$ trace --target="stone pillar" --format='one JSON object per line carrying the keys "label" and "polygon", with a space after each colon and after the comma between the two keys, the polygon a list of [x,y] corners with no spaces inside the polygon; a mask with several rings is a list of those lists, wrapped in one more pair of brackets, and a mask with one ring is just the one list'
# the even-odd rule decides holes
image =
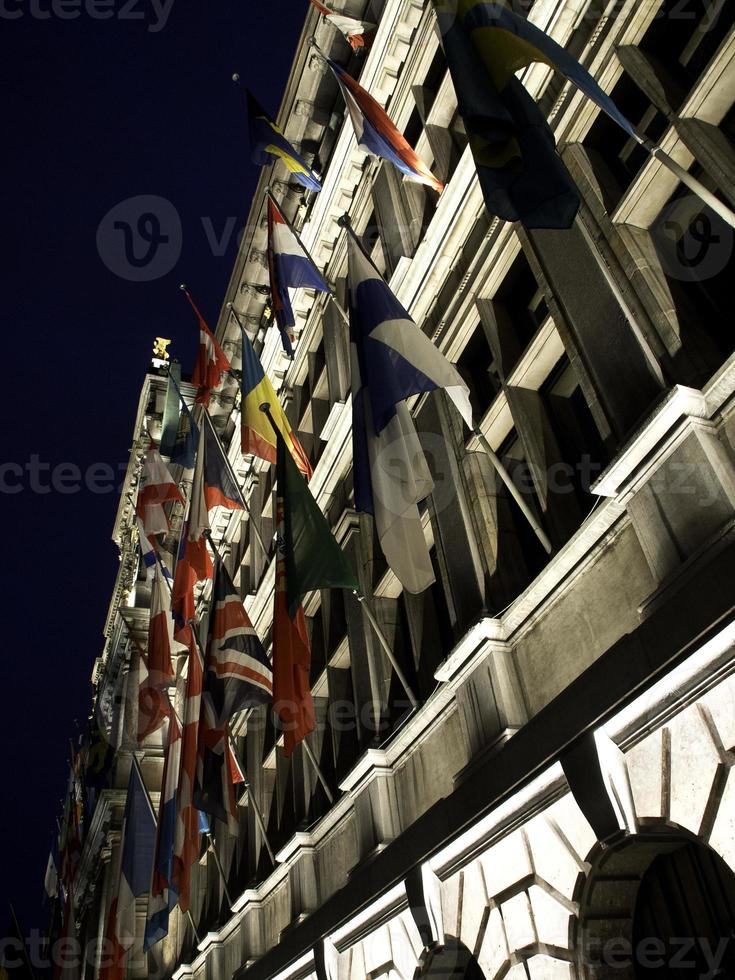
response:
{"label": "stone pillar", "polygon": [[609,278],[603,270],[599,256],[594,255],[578,219],[569,230],[538,229],[521,234],[524,249],[546,291],[548,304],[571,361],[595,396],[590,406],[605,436],[605,424],[617,441],[621,441],[661,393],[661,385]]}

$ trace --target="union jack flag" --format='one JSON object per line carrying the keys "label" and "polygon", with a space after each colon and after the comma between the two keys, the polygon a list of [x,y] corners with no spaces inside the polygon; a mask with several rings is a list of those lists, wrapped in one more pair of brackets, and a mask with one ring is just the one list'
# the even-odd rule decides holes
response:
{"label": "union jack flag", "polygon": [[196,805],[235,831],[237,822],[232,773],[233,765],[229,740],[228,724],[235,713],[245,708],[266,703],[271,699],[273,682],[271,667],[264,649],[248,617],[238,594],[225,567],[219,563],[215,576],[212,617],[206,662],[199,734]]}

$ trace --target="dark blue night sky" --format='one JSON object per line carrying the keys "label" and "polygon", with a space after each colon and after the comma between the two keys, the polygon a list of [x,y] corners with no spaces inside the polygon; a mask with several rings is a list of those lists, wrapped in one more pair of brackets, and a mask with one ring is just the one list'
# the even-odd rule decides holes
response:
{"label": "dark blue night sky", "polygon": [[[246,218],[258,174],[249,160],[243,95],[229,78],[236,69],[270,112],[276,112],[308,7],[307,0],[172,0],[27,0],[4,0],[0,7],[3,157],[4,279],[1,304],[5,350],[5,417],[0,488],[4,537],[3,560],[4,633],[0,656],[2,795],[0,806],[0,929],[5,924],[9,900],[15,902],[23,929],[45,925],[47,912],[40,907],[50,836],[66,784],[68,739],[90,711],[92,665],[102,649],[102,629],[118,564],[111,534],[118,498],[102,468],[95,473],[104,493],[78,488],[77,469],[84,476],[95,463],[118,469],[126,464],[139,391],[156,334],[173,338],[172,349],[189,371],[196,353],[197,324],[177,285],[186,280],[210,324],[215,324],[236,253],[236,233]],[[167,274],[146,283],[123,278],[106,268],[97,246],[100,223],[116,205],[142,195],[155,195],[170,201],[175,248],[177,214],[181,224],[181,255]],[[100,230],[103,252],[117,248],[108,232],[115,220],[133,219],[124,203]],[[145,220],[140,230],[151,239],[168,234],[168,229]],[[228,228],[231,234],[226,249],[211,246]]]}

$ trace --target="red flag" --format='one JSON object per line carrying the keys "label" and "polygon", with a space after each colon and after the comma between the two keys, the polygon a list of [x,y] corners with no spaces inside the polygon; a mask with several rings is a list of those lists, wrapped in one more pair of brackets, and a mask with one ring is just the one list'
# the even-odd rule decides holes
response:
{"label": "red flag", "polygon": [[204,319],[188,291],[185,290],[185,294],[199,321],[200,341],[198,355],[191,382],[198,387],[196,402],[205,406],[209,404],[211,391],[220,384],[223,373],[231,370],[231,364]]}
{"label": "red flag", "polygon": [[190,899],[191,867],[198,858],[200,849],[200,833],[199,812],[193,805],[193,796],[197,764],[197,746],[203,675],[203,666],[190,626],[187,630],[189,651],[187,685],[182,722],[181,765],[176,799],[177,815],[174,837],[173,884],[179,894],[179,905],[184,913],[189,909]]}
{"label": "red flag", "polygon": [[293,618],[289,617],[287,597],[287,577],[284,538],[284,481],[279,478],[277,486],[277,524],[278,528],[273,637],[273,697],[274,707],[280,719],[284,737],[284,751],[286,756],[290,756],[295,748],[315,727],[315,718],[309,678],[310,673],[311,653],[303,608],[300,604]]}
{"label": "red flag", "polygon": [[125,974],[125,967],[124,963],[126,950],[119,942],[116,931],[117,913],[117,895],[110,905],[101,956],[99,980],[124,980]]}

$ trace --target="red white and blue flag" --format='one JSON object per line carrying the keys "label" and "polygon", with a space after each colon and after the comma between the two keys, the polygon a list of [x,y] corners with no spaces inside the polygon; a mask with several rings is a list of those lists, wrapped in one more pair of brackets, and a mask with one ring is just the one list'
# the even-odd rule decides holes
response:
{"label": "red white and blue flag", "polygon": [[209,404],[211,391],[219,386],[223,374],[231,370],[231,364],[203,317],[188,291],[185,290],[185,294],[198,319],[200,335],[199,349],[197,359],[192,377],[192,384],[197,386],[196,402],[205,406]]}
{"label": "red white and blue flag", "polygon": [[169,913],[174,907],[178,898],[173,882],[174,841],[177,812],[176,801],[181,759],[181,729],[173,713],[170,718],[165,754],[161,796],[159,808],[152,880],[146,922],[143,947],[145,952],[168,934]]}
{"label": "red white and blue flag", "polygon": [[427,185],[440,193],[444,186],[431,172],[375,99],[338,65],[327,58],[328,63],[338,82],[350,116],[358,145],[370,154],[389,161],[410,180]]}
{"label": "red white and blue flag", "polygon": [[236,810],[233,787],[233,763],[229,739],[228,724],[235,713],[245,708],[266,703],[272,699],[273,683],[272,670],[266,654],[225,567],[220,562],[215,576],[209,640],[206,660],[200,725],[196,804],[199,808],[229,826],[231,830],[236,829]]}
{"label": "red white and blue flag", "polygon": [[285,352],[291,357],[293,353],[295,319],[289,296],[288,288],[308,288],[329,293],[329,288],[309,255],[299,242],[295,233],[270,195],[267,204],[268,244],[268,262],[271,294],[274,314]]}
{"label": "red white and blue flag", "polygon": [[225,459],[223,450],[213,429],[211,421],[208,417],[203,424],[204,437],[203,492],[207,512],[219,506],[231,510],[244,509],[243,499],[230,468]]}
{"label": "red white and blue flag", "polygon": [[170,527],[163,504],[173,501],[185,502],[175,482],[157,449],[151,447],[147,452],[142,466],[136,506],[136,513],[142,525],[144,534],[149,537],[158,534],[167,533]]}

